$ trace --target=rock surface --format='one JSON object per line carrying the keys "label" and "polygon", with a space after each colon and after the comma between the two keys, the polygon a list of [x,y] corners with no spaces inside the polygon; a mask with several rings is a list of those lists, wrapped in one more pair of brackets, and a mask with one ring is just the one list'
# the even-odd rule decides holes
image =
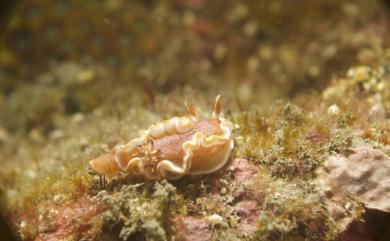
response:
{"label": "rock surface", "polygon": [[[229,217],[233,214],[237,216],[237,224],[235,227],[238,236],[248,236],[256,230],[256,225],[260,210],[261,204],[264,199],[265,193],[265,184],[256,182],[256,176],[259,172],[259,168],[248,160],[241,158],[236,158],[230,162],[211,179],[211,191],[210,195],[198,199],[205,204],[205,211],[209,213],[222,213]],[[172,220],[175,232],[175,241],[207,241],[213,239],[211,229],[213,223],[217,223],[221,224],[223,222],[211,222],[210,217],[219,217],[223,220],[221,216],[215,214],[207,217],[197,216],[178,216]],[[232,197],[228,201],[223,198],[227,195]]]}
{"label": "rock surface", "polygon": [[351,150],[351,154],[344,156],[330,156],[325,162],[324,167],[318,171],[319,179],[322,187],[327,197],[327,202],[332,216],[343,231],[351,221],[355,218],[351,215],[350,208],[353,200],[364,203],[365,208],[379,210],[385,212],[390,212],[390,158],[380,151],[364,147],[359,147]]}
{"label": "rock surface", "polygon": [[40,240],[52,241],[56,240],[69,239],[71,238],[76,239],[82,234],[86,236],[84,232],[90,229],[90,224],[89,222],[96,214],[98,210],[97,206],[88,197],[83,197],[76,201],[47,209],[49,210],[47,214],[43,215],[39,222],[39,234],[36,238],[37,241]]}
{"label": "rock surface", "polygon": [[247,235],[253,233],[256,229],[256,225],[259,214],[260,213],[259,208],[257,203],[253,201],[242,201],[238,203],[237,203],[235,207],[237,214],[240,218],[240,220],[238,224],[238,230],[241,235]]}
{"label": "rock surface", "polygon": [[207,241],[211,240],[211,231],[208,224],[204,218],[199,216],[178,216],[172,221],[176,231],[175,238],[176,241]]}
{"label": "rock surface", "polygon": [[212,181],[212,193],[218,195],[223,187],[227,182],[229,187],[232,191],[233,196],[236,201],[242,200],[253,199],[258,199],[260,200],[264,198],[259,191],[263,187],[258,187],[254,188],[252,184],[253,178],[259,172],[259,168],[255,165],[247,160],[242,158],[236,158],[219,172],[219,174],[214,177]]}

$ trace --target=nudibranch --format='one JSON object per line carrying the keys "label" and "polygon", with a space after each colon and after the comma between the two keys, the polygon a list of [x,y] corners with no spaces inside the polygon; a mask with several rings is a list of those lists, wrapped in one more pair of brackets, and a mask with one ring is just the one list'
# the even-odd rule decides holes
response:
{"label": "nudibranch", "polygon": [[90,168],[100,175],[114,176],[122,173],[132,175],[140,175],[149,180],[172,179],[177,179],[187,175],[198,175],[211,173],[216,171],[226,164],[229,158],[234,145],[232,135],[233,124],[220,116],[221,109],[220,96],[216,97],[213,114],[211,118],[203,120],[198,120],[194,109],[189,103],[185,102],[187,112],[187,116],[175,117],[171,118],[150,126],[147,130],[141,130],[138,138],[133,139],[126,144],[122,145],[118,145],[109,152],[102,155],[97,158],[90,161]]}

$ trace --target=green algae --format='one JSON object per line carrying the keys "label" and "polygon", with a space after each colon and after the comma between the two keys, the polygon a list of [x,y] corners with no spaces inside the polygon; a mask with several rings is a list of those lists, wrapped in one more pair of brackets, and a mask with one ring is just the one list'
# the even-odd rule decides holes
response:
{"label": "green algae", "polygon": [[262,211],[258,218],[257,229],[251,237],[251,240],[294,240],[298,239],[307,240],[334,240],[336,227],[332,223],[332,221],[328,214],[319,190],[315,183],[301,182],[289,182],[272,178],[268,181],[272,182],[272,190],[266,198],[262,206]]}
{"label": "green algae", "polygon": [[[269,167],[272,173],[281,176],[309,176],[313,174],[313,170],[318,166],[319,153],[316,145],[310,145],[307,140],[307,136],[310,132],[310,126],[318,119],[312,118],[307,118],[303,111],[295,105],[289,104],[285,105],[279,104],[271,107],[274,113],[262,113],[257,111],[250,113],[243,113],[234,117],[234,119],[243,129],[238,129],[238,145],[235,150],[235,156],[243,157]],[[247,125],[250,126],[250,131],[245,130]],[[267,116],[267,124],[264,123],[265,116]],[[247,140],[243,144],[242,140]]]}
{"label": "green algae", "polygon": [[108,228],[113,230],[115,226],[120,227],[119,238],[126,240],[133,235],[142,233],[146,240],[167,240],[166,235],[167,222],[169,219],[169,213],[177,201],[176,188],[171,184],[163,180],[162,182],[137,184],[124,186],[118,191],[112,194],[102,190],[94,197],[104,204],[106,209],[101,215],[104,224],[103,229]]}

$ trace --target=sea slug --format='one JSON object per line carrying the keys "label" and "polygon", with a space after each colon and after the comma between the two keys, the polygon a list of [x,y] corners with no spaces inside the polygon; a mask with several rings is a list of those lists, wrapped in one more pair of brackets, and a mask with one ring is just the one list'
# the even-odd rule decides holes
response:
{"label": "sea slug", "polygon": [[149,180],[172,179],[177,179],[187,175],[198,175],[211,173],[216,171],[222,167],[227,161],[234,146],[232,135],[233,124],[220,116],[221,109],[220,96],[218,95],[215,101],[214,111],[211,118],[199,121],[193,108],[189,103],[185,102],[185,106],[187,111],[187,116],[173,117],[150,126],[147,130],[140,130],[140,137],[130,140],[127,144],[115,146],[112,151],[104,154],[90,161],[90,168],[100,175],[114,176],[121,173],[133,175],[140,175]]}

